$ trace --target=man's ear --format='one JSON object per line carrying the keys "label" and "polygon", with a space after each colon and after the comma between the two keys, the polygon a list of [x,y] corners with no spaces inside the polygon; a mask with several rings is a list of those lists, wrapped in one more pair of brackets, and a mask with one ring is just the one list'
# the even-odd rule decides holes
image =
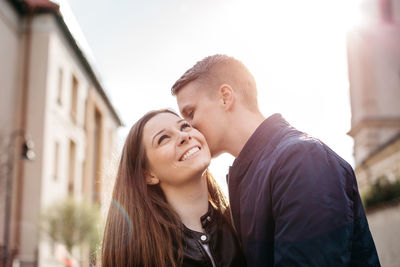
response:
{"label": "man's ear", "polygon": [[232,108],[234,103],[235,97],[233,90],[231,86],[227,84],[222,84],[219,89],[219,98],[220,104],[225,108],[223,109],[228,110]]}
{"label": "man's ear", "polygon": [[154,174],[147,170],[145,170],[144,173],[146,181],[147,184],[150,185],[155,185],[159,183],[159,180]]}

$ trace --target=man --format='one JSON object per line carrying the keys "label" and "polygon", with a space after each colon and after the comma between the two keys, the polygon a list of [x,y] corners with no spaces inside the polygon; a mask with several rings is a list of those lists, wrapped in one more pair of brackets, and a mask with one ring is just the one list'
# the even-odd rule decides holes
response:
{"label": "man", "polygon": [[172,87],[172,92],[176,97],[181,114],[205,135],[213,157],[225,152],[232,154],[236,158],[229,171],[228,180],[230,202],[234,224],[246,254],[248,266],[380,266],[379,261],[360,198],[355,177],[351,166],[320,141],[291,127],[278,113],[265,119],[258,108],[256,83],[250,72],[239,60],[223,55],[214,55],[203,59],[186,72]]}

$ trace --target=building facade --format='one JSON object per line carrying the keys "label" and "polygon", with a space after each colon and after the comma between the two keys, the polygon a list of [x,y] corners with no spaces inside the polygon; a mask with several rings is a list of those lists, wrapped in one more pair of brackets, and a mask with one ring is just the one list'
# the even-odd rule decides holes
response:
{"label": "building facade", "polygon": [[[1,174],[0,197],[0,237],[3,254],[7,251],[14,254],[14,264],[21,266],[63,266],[54,254],[54,249],[44,234],[39,230],[38,223],[40,213],[47,207],[56,201],[69,195],[79,199],[86,198],[96,203],[103,204],[104,183],[109,184],[105,170],[113,160],[117,147],[117,130],[122,124],[120,119],[105,92],[84,52],[80,47],[64,20],[58,5],[46,0],[2,0],[0,4],[0,101]],[[33,151],[36,155],[34,160],[25,160],[20,157],[22,152],[21,147],[28,141],[34,141]],[[7,191],[7,181],[11,181],[11,192]],[[9,192],[9,201],[3,201]],[[80,261],[85,263],[85,254]]]}
{"label": "building facade", "polygon": [[[354,138],[355,171],[360,191],[362,195],[368,194],[371,187],[381,183],[395,183],[400,181],[400,1],[394,0],[364,0],[360,3],[363,14],[363,22],[348,34],[347,42],[351,105],[352,114],[350,135]],[[400,257],[398,252],[400,247],[400,201],[394,200],[367,210],[367,215],[371,231],[374,238],[382,266],[400,266]]]}
{"label": "building facade", "polygon": [[361,7],[364,14],[364,22],[348,34],[348,59],[352,118],[350,134],[354,139],[354,152],[356,172],[361,191],[365,190],[376,178],[386,175],[391,181],[400,175],[400,167],[398,143],[400,138],[400,2],[393,0],[364,0]]}

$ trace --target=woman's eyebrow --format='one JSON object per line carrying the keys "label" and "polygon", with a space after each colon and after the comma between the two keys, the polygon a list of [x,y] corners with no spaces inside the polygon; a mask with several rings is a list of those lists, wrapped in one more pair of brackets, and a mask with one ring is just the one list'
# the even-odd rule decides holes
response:
{"label": "woman's eyebrow", "polygon": [[154,145],[154,139],[155,139],[157,135],[161,134],[162,132],[166,130],[167,129],[163,129],[161,130],[153,136],[152,141],[152,145]]}

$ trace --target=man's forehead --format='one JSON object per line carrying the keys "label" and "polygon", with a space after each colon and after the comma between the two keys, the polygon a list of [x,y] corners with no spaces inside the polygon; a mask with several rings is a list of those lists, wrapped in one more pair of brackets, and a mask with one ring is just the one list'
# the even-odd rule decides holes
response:
{"label": "man's forehead", "polygon": [[193,81],[181,88],[181,89],[176,95],[178,104],[181,110],[187,105],[194,105],[199,98],[201,98],[205,90],[201,86],[201,84],[195,81]]}
{"label": "man's forehead", "polygon": [[204,88],[203,87],[205,86],[203,82],[199,80],[194,80],[183,86],[177,93],[177,97],[183,98],[194,95],[198,95],[199,93],[203,92]]}

